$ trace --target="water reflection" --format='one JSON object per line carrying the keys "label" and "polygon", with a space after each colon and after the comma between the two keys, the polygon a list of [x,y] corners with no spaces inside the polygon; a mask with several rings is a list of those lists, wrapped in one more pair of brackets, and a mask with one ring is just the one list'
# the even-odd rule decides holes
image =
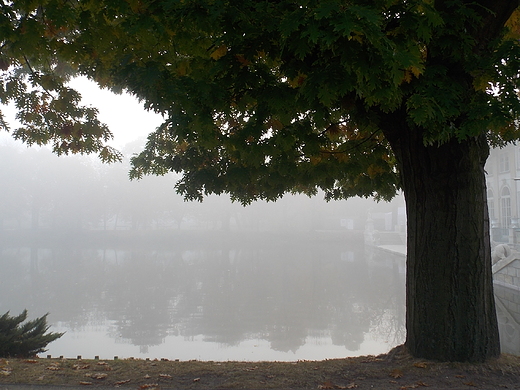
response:
{"label": "water reflection", "polygon": [[[95,242],[66,244],[62,242],[12,247],[3,244],[0,260],[0,311],[16,313],[27,307],[32,317],[50,311],[49,321],[54,324],[53,330],[68,331],[63,338],[49,345],[49,354],[70,356],[83,355],[125,355],[175,358],[228,359],[251,359],[251,349],[258,360],[269,359],[285,360],[321,358],[384,352],[404,340],[404,260],[382,253],[366,253],[364,247],[341,238],[286,235],[241,236],[232,240],[206,240],[203,235],[194,234],[159,245],[151,242],[147,249],[125,243],[116,244]],[[201,345],[218,350],[207,354]],[[129,350],[127,344],[138,347]],[[199,356],[191,356],[194,349]]]}

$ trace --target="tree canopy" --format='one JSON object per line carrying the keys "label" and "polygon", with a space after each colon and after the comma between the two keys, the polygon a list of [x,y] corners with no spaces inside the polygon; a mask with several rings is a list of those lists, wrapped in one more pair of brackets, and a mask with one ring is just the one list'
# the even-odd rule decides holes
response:
{"label": "tree canopy", "polygon": [[[176,171],[185,173],[177,188],[190,199],[200,199],[204,194],[228,191],[244,203],[257,198],[276,199],[289,190],[314,194],[319,187],[331,199],[357,195],[388,199],[400,188],[395,158],[381,129],[382,114],[405,107],[409,124],[423,130],[424,143],[435,144],[454,138],[463,139],[485,132],[494,143],[508,142],[518,137],[515,121],[520,111],[518,96],[518,24],[515,16],[500,35],[498,30],[487,40],[475,35],[494,11],[483,4],[461,1],[315,1],[93,1],[42,0],[2,2],[0,18],[1,56],[0,102],[15,102],[21,124],[12,135],[30,144],[52,143],[56,153],[98,152],[104,161],[118,160],[119,154],[104,143],[111,137],[108,129],[96,119],[96,108],[79,106],[79,94],[65,85],[72,75],[85,75],[116,91],[128,91],[144,101],[147,108],[164,114],[167,120],[150,137],[145,150],[134,158],[133,177]],[[438,60],[444,57],[460,64],[473,79],[469,80]],[[474,87],[470,95],[465,87],[468,82]]]}

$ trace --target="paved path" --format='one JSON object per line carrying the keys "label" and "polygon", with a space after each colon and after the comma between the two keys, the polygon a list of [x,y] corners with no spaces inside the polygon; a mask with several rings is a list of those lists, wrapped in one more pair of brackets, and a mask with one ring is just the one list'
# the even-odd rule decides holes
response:
{"label": "paved path", "polygon": [[376,247],[378,248],[389,252],[391,252],[399,254],[406,256],[406,246],[404,245],[380,245]]}

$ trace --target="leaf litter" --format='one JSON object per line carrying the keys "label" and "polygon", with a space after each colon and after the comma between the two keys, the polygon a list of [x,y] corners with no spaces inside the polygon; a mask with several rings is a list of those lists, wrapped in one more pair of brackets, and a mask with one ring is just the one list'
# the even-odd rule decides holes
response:
{"label": "leaf litter", "polygon": [[0,359],[0,387],[7,384],[70,385],[79,385],[86,387],[107,387],[149,390],[164,388],[207,390],[216,388],[223,389],[247,388],[252,389],[357,389],[361,390],[377,388],[393,390],[404,390],[422,388],[437,388],[448,389],[475,388],[486,390],[501,388],[520,389],[520,357],[506,354],[482,364],[458,363],[439,363],[411,357],[402,346],[384,355],[313,361],[278,362],[245,362],[179,361],[163,359],[146,360],[142,359],[93,360],[63,359],[21,359]]}

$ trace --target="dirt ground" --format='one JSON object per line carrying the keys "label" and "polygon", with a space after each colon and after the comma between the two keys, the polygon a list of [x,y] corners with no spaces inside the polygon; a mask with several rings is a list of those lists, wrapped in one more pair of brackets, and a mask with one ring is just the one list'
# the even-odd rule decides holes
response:
{"label": "dirt ground", "polygon": [[400,390],[426,388],[437,389],[520,389],[520,356],[505,355],[482,364],[456,363],[439,363],[412,358],[402,346],[397,348],[384,355],[314,361],[280,362],[211,362],[125,359],[113,360],[40,359],[0,359],[0,389],[10,384],[61,385],[80,387],[119,387],[125,389],[194,389],[198,390],[217,389],[392,389]]}

